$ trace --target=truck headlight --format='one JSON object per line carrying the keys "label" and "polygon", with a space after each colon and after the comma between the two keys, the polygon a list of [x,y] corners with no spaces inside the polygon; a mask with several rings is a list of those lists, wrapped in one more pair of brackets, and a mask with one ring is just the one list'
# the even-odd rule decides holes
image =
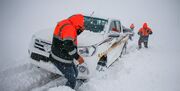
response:
{"label": "truck headlight", "polygon": [[51,45],[45,44],[44,47],[45,51],[50,53],[51,49]]}
{"label": "truck headlight", "polygon": [[94,55],[96,51],[96,47],[94,46],[84,46],[82,47],[78,47],[78,52],[80,55],[88,57],[89,56],[93,56]]}

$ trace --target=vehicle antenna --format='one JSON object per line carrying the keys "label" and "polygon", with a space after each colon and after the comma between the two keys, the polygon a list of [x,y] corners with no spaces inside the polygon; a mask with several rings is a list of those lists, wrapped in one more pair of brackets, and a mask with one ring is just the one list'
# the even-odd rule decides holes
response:
{"label": "vehicle antenna", "polygon": [[92,17],[94,13],[94,11],[89,15]]}
{"label": "vehicle antenna", "polygon": [[93,17],[92,17],[94,13],[94,10],[90,15],[91,19],[90,17],[90,23],[93,23]]}

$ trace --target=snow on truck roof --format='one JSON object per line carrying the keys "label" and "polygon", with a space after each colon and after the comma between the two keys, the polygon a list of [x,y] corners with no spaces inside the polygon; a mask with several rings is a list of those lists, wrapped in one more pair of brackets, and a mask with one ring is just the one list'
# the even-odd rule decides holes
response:
{"label": "snow on truck roof", "polygon": [[85,16],[86,18],[99,19],[107,21],[109,19],[107,18],[102,18],[94,16]]}
{"label": "snow on truck roof", "polygon": [[102,19],[109,20],[117,20],[121,21],[122,20],[118,17],[114,17],[105,15],[96,15],[96,14],[91,16],[89,15],[84,14],[86,15],[83,16],[89,17]]}

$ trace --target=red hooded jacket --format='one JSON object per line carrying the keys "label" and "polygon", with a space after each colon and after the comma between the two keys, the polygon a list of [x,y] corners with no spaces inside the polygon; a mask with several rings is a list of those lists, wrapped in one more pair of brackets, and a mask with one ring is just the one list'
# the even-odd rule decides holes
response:
{"label": "red hooded jacket", "polygon": [[149,34],[152,34],[152,30],[148,27],[147,23],[144,23],[142,28],[139,29],[138,34],[141,36],[149,36]]}
{"label": "red hooded jacket", "polygon": [[134,29],[135,28],[134,24],[131,24],[130,27],[132,29]]}

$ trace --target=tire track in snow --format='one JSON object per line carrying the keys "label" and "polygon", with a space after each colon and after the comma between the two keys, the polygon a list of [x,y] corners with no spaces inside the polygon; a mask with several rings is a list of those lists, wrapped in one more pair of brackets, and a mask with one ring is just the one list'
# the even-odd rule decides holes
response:
{"label": "tire track in snow", "polygon": [[47,91],[51,88],[61,86],[59,85],[63,85],[68,81],[63,77],[59,77],[55,79],[50,81],[47,83],[43,85],[32,89],[31,91]]}

